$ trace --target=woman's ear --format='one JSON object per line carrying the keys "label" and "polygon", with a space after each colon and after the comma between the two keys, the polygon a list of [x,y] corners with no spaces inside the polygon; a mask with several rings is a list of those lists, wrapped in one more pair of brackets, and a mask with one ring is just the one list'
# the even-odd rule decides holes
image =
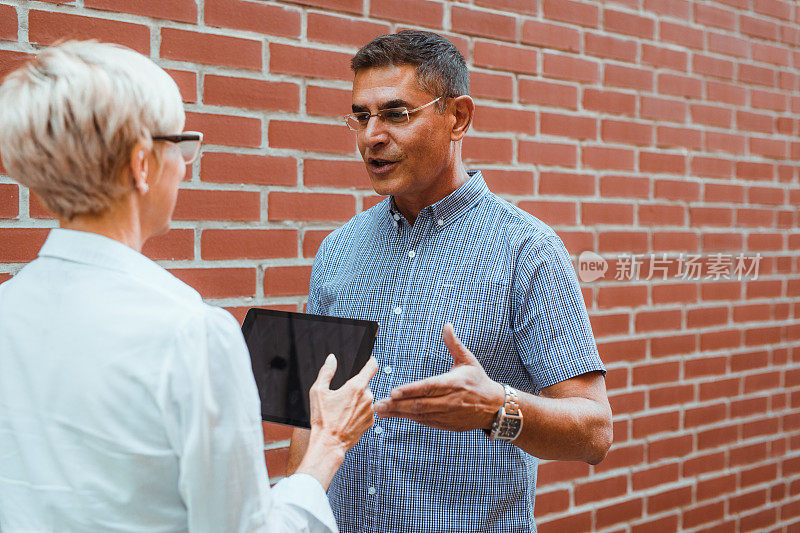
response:
{"label": "woman's ear", "polygon": [[453,114],[455,119],[451,134],[451,141],[460,141],[465,136],[469,129],[474,115],[475,105],[471,97],[466,95],[453,98]]}
{"label": "woman's ear", "polygon": [[133,148],[130,155],[130,169],[134,188],[142,195],[149,193],[149,185],[147,181],[149,168],[148,157],[148,151],[140,141]]}

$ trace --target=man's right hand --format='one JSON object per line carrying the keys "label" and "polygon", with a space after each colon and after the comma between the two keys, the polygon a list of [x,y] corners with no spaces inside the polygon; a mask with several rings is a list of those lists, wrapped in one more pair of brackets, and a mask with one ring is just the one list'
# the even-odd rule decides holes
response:
{"label": "man's right hand", "polygon": [[[356,444],[363,434],[373,423],[372,400],[373,396],[368,386],[370,380],[376,373],[378,369],[377,361],[371,357],[359,373],[337,390],[330,390],[330,383],[336,371],[336,358],[330,355],[319,372],[317,379],[310,389],[311,433],[306,430],[295,430],[290,455],[289,474],[299,455],[303,458],[296,470],[297,473],[305,473],[314,476],[326,490],[344,458],[345,452]],[[307,437],[307,449],[303,444]]]}

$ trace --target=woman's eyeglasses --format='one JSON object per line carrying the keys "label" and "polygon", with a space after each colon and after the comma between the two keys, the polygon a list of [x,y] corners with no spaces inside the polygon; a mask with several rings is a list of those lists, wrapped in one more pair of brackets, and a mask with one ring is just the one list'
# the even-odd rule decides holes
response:
{"label": "woman's eyeglasses", "polygon": [[194,132],[190,131],[172,135],[168,135],[152,136],[153,141],[166,141],[176,143],[180,150],[183,158],[186,164],[190,164],[196,160],[199,154],[203,138],[202,132]]}

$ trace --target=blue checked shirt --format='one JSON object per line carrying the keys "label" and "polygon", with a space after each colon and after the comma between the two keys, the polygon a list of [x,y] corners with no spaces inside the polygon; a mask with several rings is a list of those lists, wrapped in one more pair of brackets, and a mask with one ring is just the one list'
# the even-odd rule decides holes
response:
{"label": "blue checked shirt", "polygon": [[[323,240],[312,271],[308,313],[375,320],[380,326],[373,353],[382,368],[370,384],[376,399],[386,397],[395,386],[447,372],[454,363],[441,335],[443,324],[451,321],[464,344],[474,353],[492,379],[531,393],[589,371],[603,370],[574,270],[562,241],[547,225],[491,193],[479,172],[470,172],[470,179],[450,195],[421,211],[411,227],[388,199],[357,216]],[[327,492],[341,532],[535,532],[533,515],[537,459],[509,443],[492,441],[480,430],[459,433],[433,429],[402,418],[379,419],[349,453]]]}

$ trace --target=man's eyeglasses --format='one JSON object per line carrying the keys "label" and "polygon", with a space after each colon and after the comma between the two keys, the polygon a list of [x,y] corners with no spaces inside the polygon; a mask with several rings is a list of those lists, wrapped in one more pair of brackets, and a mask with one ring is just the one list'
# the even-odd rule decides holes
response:
{"label": "man's eyeglasses", "polygon": [[190,164],[196,160],[199,154],[203,138],[202,132],[194,132],[190,131],[174,135],[168,135],[152,136],[153,141],[166,141],[176,143],[180,149],[182,157],[186,164]]}
{"label": "man's eyeglasses", "polygon": [[361,112],[352,113],[344,116],[345,124],[353,131],[359,131],[364,129],[368,124],[371,117],[377,117],[386,124],[395,125],[402,125],[410,122],[410,115],[432,105],[443,97],[441,96],[419,107],[410,110],[405,107],[388,108],[379,110],[377,113]]}

